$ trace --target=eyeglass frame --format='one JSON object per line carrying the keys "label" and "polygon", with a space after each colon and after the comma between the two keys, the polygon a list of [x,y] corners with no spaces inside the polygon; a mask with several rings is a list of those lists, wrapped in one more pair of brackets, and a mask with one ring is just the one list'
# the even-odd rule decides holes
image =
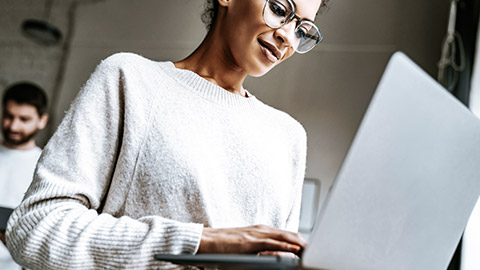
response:
{"label": "eyeglass frame", "polygon": [[284,0],[289,3],[292,8],[292,13],[289,17],[283,24],[278,27],[273,27],[266,22],[265,17],[265,9],[267,8],[267,4],[272,0],[266,0],[262,11],[262,17],[266,25],[273,29],[279,29],[289,23],[295,19],[297,20],[296,24],[295,25],[295,29],[297,29],[299,25],[303,22],[308,22],[318,33],[318,38],[315,43],[312,47],[305,51],[299,51],[296,49],[294,50],[298,53],[303,54],[308,52],[314,48],[323,40],[323,37],[320,30],[319,29],[313,21],[308,19],[302,19],[298,14],[297,16],[296,11],[295,4],[290,0]]}

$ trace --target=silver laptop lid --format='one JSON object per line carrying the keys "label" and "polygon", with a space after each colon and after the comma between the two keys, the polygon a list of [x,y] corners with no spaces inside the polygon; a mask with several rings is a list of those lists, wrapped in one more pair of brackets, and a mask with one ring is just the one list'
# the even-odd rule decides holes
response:
{"label": "silver laptop lid", "polygon": [[457,245],[480,191],[480,121],[449,93],[404,55],[396,52],[390,61],[339,173],[325,206],[319,216],[303,258],[303,267],[338,269],[446,269]]}

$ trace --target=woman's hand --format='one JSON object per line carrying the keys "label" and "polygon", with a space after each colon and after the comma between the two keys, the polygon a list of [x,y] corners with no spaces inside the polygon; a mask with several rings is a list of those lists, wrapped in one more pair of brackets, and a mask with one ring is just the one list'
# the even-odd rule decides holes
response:
{"label": "woman's hand", "polygon": [[298,255],[307,244],[306,240],[297,233],[290,232],[273,228],[265,225],[258,225],[249,227],[235,228],[221,228],[223,229],[204,228],[199,248],[198,253],[225,253],[248,254],[255,254],[266,251],[281,252],[290,252]]}
{"label": "woman's hand", "polygon": [[259,256],[273,256],[289,258],[296,258],[299,257],[295,254],[290,252],[272,251],[263,251],[256,254]]}

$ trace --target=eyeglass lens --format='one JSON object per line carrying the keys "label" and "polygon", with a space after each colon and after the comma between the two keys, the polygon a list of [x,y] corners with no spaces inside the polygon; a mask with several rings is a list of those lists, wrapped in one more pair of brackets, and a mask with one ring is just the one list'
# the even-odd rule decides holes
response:
{"label": "eyeglass lens", "polygon": [[275,29],[279,28],[288,23],[296,17],[299,21],[296,26],[295,33],[298,39],[298,43],[297,52],[302,53],[308,52],[311,49],[323,39],[317,27],[311,22],[302,20],[295,15],[295,9],[292,2],[288,0],[267,0],[264,7],[263,14],[263,19],[268,26]]}

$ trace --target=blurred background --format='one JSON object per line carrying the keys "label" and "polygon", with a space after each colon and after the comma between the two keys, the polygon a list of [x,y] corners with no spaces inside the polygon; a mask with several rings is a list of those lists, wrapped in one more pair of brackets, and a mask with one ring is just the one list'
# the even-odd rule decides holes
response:
{"label": "blurred background", "polygon": [[[432,75],[436,76],[442,41],[446,32],[449,12],[449,2],[436,0],[362,0],[331,0],[329,9],[318,16],[317,23],[324,36],[324,41],[311,52],[304,55],[295,55],[262,78],[248,78],[244,86],[264,102],[289,113],[303,124],[308,134],[308,156],[307,177],[321,179],[324,192],[335,176],[389,58],[395,50],[403,51]],[[203,39],[206,30],[200,18],[204,4],[202,0],[0,0],[0,91],[16,81],[27,80],[35,82],[46,90],[50,100],[50,126],[38,136],[40,145],[44,145],[62,119],[71,102],[101,60],[116,52],[134,52],[155,60],[179,60],[189,55]],[[58,43],[45,44],[28,36],[22,28],[22,24],[29,19],[41,20],[57,28],[61,36]]]}
{"label": "blurred background", "polygon": [[[316,18],[325,40],[310,53],[303,55],[296,55],[261,78],[248,78],[244,86],[262,101],[289,113],[303,124],[308,134],[308,156],[306,177],[319,180],[321,184],[320,201],[324,200],[341,164],[383,71],[391,55],[396,51],[403,51],[433,77],[437,78],[450,16],[451,0],[331,0],[328,9]],[[200,19],[204,4],[202,0],[0,0],[0,95],[8,85],[20,81],[32,81],[45,88],[50,100],[50,119],[48,128],[40,134],[38,143],[43,146],[55,130],[73,99],[101,60],[116,52],[133,52],[155,60],[179,60],[189,55],[203,39],[206,29]],[[468,101],[478,21],[479,0],[458,0],[456,26],[463,39],[464,50],[457,49],[453,56],[464,60],[464,72],[455,74],[456,82],[451,91],[465,103]],[[38,31],[40,27],[47,27],[49,33]]]}

